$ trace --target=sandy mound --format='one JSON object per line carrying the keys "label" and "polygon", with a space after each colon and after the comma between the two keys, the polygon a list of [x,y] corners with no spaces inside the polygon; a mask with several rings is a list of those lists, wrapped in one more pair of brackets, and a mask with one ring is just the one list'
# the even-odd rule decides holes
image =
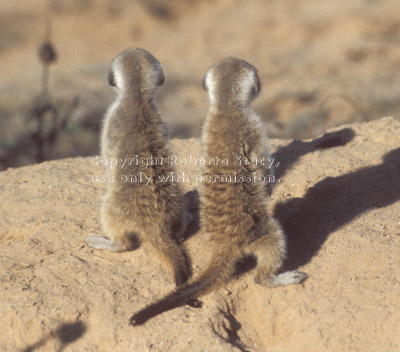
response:
{"label": "sandy mound", "polygon": [[[91,175],[103,175],[103,170],[92,163],[90,158],[66,159],[0,172],[0,187],[2,196],[0,225],[0,311],[4,324],[0,334],[0,350],[7,351],[243,351],[398,351],[400,347],[400,289],[399,285],[400,203],[400,123],[391,118],[384,118],[371,123],[342,126],[315,140],[299,141],[271,140],[271,146],[280,165],[277,169],[281,181],[274,190],[275,211],[287,234],[289,243],[289,257],[285,266],[291,269],[298,268],[310,275],[304,285],[272,289],[266,289],[253,283],[251,271],[234,280],[226,287],[204,297],[202,309],[182,307],[158,316],[142,327],[133,328],[127,325],[131,314],[173,289],[171,275],[147,243],[134,252],[115,254],[91,250],[83,243],[87,234],[99,227],[98,212],[105,183],[91,181]],[[188,244],[197,276],[209,260],[205,234],[194,227]],[[200,141],[196,139],[172,141],[178,159],[199,158]],[[196,166],[182,166],[178,169],[194,175],[199,172]],[[196,213],[196,193],[190,192],[192,211]],[[181,184],[187,192],[193,190],[195,185],[189,182]]]}

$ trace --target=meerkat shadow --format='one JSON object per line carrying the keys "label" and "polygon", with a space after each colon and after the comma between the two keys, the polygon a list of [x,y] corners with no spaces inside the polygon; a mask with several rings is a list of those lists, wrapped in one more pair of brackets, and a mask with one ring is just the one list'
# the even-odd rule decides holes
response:
{"label": "meerkat shadow", "polygon": [[73,323],[64,323],[54,330],[49,333],[43,337],[37,342],[33,344],[22,349],[22,352],[32,352],[36,350],[42,350],[42,347],[45,346],[50,339],[57,339],[61,345],[57,351],[60,352],[64,350],[68,345],[76,341],[80,338],[86,333],[87,327],[82,321],[78,321]]}
{"label": "meerkat shadow", "polygon": [[354,172],[336,177],[329,177],[319,182],[309,189],[303,198],[293,198],[285,202],[277,204],[275,208],[275,216],[285,231],[288,248],[287,259],[282,270],[293,270],[308,263],[319,251],[328,236],[367,211],[388,206],[400,200],[400,147],[386,154],[382,158],[383,162],[377,165],[365,167]]}
{"label": "meerkat shadow", "polygon": [[189,222],[184,234],[184,240],[188,239],[197,233],[200,229],[200,205],[199,192],[195,189],[184,194],[184,201],[186,209],[191,216],[191,220]]}
{"label": "meerkat shadow", "polygon": [[355,135],[354,131],[349,128],[345,128],[338,131],[326,133],[322,136],[311,141],[300,141],[294,140],[286,146],[279,148],[272,156],[276,162],[279,162],[279,166],[274,169],[275,178],[280,179],[295,162],[302,156],[318,149],[323,149],[336,147],[345,145],[353,139]]}

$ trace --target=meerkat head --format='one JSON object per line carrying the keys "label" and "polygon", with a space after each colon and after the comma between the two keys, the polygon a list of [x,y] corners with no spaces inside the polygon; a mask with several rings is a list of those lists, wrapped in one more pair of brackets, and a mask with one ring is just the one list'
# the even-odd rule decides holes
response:
{"label": "meerkat head", "polygon": [[134,91],[144,93],[152,94],[156,88],[164,83],[164,74],[160,63],[154,56],[144,49],[137,48],[135,49],[128,49],[119,54],[112,62],[108,77],[108,81],[111,86],[115,87],[118,92],[122,94]]}
{"label": "meerkat head", "polygon": [[260,81],[255,67],[243,60],[230,57],[223,60],[209,69],[203,79],[203,88],[208,92],[211,104],[216,105],[239,105],[246,106],[260,93]]}

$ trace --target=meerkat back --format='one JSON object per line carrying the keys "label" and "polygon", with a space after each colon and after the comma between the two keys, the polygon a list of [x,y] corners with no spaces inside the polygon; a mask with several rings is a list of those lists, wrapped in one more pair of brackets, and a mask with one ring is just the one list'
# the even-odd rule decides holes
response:
{"label": "meerkat back", "polygon": [[230,246],[229,252],[236,254],[224,261],[234,266],[238,259],[237,253],[251,254],[257,257],[255,282],[270,287],[300,283],[307,277],[304,273],[293,271],[275,275],[282,264],[286,254],[286,239],[283,231],[273,216],[269,198],[269,182],[272,171],[266,162],[269,156],[265,129],[258,115],[251,109],[250,104],[259,94],[261,87],[257,71],[255,67],[243,60],[232,58],[227,58],[209,69],[203,81],[204,88],[208,91],[210,104],[203,130],[203,142],[205,157],[221,157],[229,160],[226,167],[215,164],[205,165],[203,173],[211,179],[217,175],[226,175],[229,181],[217,179],[216,182],[204,182],[200,196],[202,206],[201,211],[202,227],[211,235],[217,258],[219,252],[224,256]]}
{"label": "meerkat back", "polygon": [[107,237],[95,234],[89,235],[86,241],[90,247],[113,251],[123,251],[131,249],[142,241],[149,241],[173,268],[176,284],[179,285],[187,281],[191,274],[190,263],[181,241],[189,218],[185,211],[182,196],[178,184],[161,178],[162,175],[168,175],[175,170],[168,162],[170,152],[165,127],[153,101],[154,92],[164,81],[164,74],[160,64],[148,51],[141,49],[127,49],[113,60],[108,78],[109,82],[117,91],[117,98],[105,115],[101,139],[101,153],[106,165],[108,177],[114,181],[107,184],[107,191],[102,203],[101,212],[101,225]]}
{"label": "meerkat back", "polygon": [[130,321],[131,325],[139,325],[158,314],[186,303],[198,305],[195,299],[226,283],[235,272],[237,262],[246,255],[254,255],[257,259],[255,282],[267,287],[273,287],[300,283],[306,278],[305,274],[298,271],[290,271],[276,274],[284,261],[286,242],[284,234],[278,223],[272,216],[266,183],[270,170],[261,163],[254,162],[244,163],[237,160],[260,161],[268,157],[265,132],[259,118],[249,105],[260,91],[260,84],[256,69],[245,61],[233,58],[227,58],[209,69],[203,80],[203,85],[209,96],[209,109],[203,128],[202,138],[203,144],[203,158],[207,160],[228,160],[224,163],[210,162],[204,166],[202,174],[204,180],[200,188],[200,210],[201,226],[210,236],[210,242],[205,244],[204,250],[212,250],[211,262],[203,274],[192,282],[178,288],[164,298],[133,315]]}

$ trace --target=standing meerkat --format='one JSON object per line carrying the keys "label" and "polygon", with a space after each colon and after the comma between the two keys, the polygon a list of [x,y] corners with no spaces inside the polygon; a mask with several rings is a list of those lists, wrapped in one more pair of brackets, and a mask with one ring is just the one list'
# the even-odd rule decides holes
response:
{"label": "standing meerkat", "polygon": [[228,58],[209,69],[203,80],[203,86],[209,95],[209,109],[203,128],[202,138],[204,158],[225,158],[229,161],[223,165],[215,163],[203,166],[203,182],[200,189],[200,208],[201,225],[205,232],[210,234],[211,247],[213,252],[211,262],[205,272],[197,279],[182,286],[158,302],[148,306],[131,317],[130,324],[140,325],[156,315],[186,303],[194,305],[199,303],[195,299],[221,286],[229,280],[235,272],[237,262],[246,255],[255,255],[257,259],[255,282],[267,287],[273,287],[300,283],[306,278],[306,274],[296,271],[292,271],[276,274],[283,262],[285,255],[285,236],[277,221],[272,217],[267,188],[265,183],[269,170],[260,163],[237,163],[238,158],[256,160],[265,159],[267,155],[265,131],[259,117],[248,105],[260,92],[260,84],[256,69],[245,61],[233,58]]}
{"label": "standing meerkat", "polygon": [[[160,64],[150,53],[142,49],[127,49],[112,61],[108,79],[111,86],[115,87],[118,94],[117,98],[105,115],[101,139],[101,160],[107,164],[107,178],[114,181],[107,184],[107,190],[101,206],[101,225],[108,239],[100,235],[90,234],[85,241],[92,248],[117,252],[135,248],[132,238],[139,242],[146,239],[163,255],[173,268],[176,286],[185,283],[191,275],[191,266],[184,247],[181,243],[190,215],[186,214],[182,195],[178,184],[164,179],[162,183],[158,178],[171,173],[175,170],[167,161],[170,154],[166,131],[153,101],[154,92],[164,81],[164,74]],[[137,163],[138,159],[146,163]]]}

